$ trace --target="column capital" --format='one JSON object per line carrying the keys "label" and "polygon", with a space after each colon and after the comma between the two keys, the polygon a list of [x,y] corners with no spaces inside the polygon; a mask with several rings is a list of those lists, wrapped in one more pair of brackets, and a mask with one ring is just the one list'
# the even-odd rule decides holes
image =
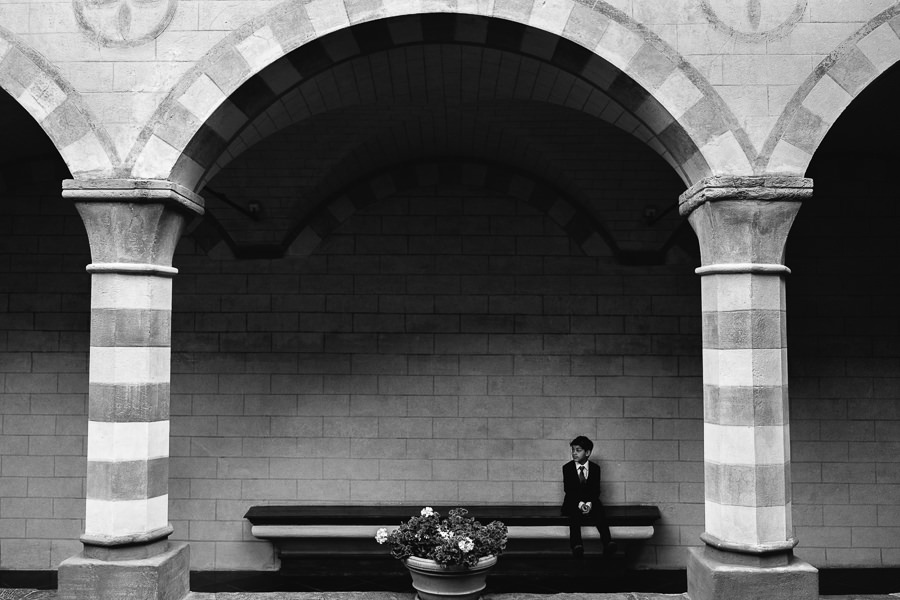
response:
{"label": "column capital", "polygon": [[109,179],[81,180],[67,179],[62,181],[62,197],[80,202],[158,203],[164,204],[200,215],[204,214],[205,202],[203,198],[177,183],[164,180],[130,179]]}
{"label": "column capital", "polygon": [[187,220],[204,212],[204,199],[174,182],[158,180],[102,179],[98,180],[63,180],[62,197],[73,200],[84,222],[88,234],[93,264],[87,269],[93,273],[151,274],[171,277],[176,272],[171,266],[174,251]]}
{"label": "column capital", "polygon": [[812,196],[812,179],[797,177],[755,177],[713,177],[702,180],[683,193],[679,199],[680,214],[687,217],[699,240],[702,266],[698,273],[703,274],[723,272],[764,272],[778,275],[789,272],[783,267],[785,246],[788,233],[803,200]]}
{"label": "column capital", "polygon": [[706,178],[693,185],[679,196],[679,213],[686,218],[695,210],[705,203],[725,200],[738,201],[754,200],[765,201],[800,202],[812,196],[813,188],[813,180],[809,178],[790,176],[716,176]]}

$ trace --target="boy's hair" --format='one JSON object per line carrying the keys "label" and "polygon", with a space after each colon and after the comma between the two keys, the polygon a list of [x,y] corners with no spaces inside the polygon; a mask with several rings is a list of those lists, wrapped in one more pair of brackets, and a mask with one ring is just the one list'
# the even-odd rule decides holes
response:
{"label": "boy's hair", "polygon": [[578,436],[570,442],[570,446],[579,446],[583,449],[589,452],[593,450],[594,443],[588,438],[585,436],[581,435]]}

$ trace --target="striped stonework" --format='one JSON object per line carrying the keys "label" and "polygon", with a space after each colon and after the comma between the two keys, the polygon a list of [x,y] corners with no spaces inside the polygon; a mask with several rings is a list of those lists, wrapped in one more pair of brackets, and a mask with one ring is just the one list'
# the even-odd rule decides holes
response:
{"label": "striped stonework", "polygon": [[92,273],[90,373],[90,396],[87,459],[87,490],[85,536],[91,538],[143,535],[167,529],[169,421],[170,338],[172,278],[163,274],[140,272],[124,273],[113,271]]}
{"label": "striped stonework", "polygon": [[[303,100],[306,95],[328,98],[330,108],[355,103],[360,94],[330,87],[328,76],[317,82],[318,75],[354,62],[366,67],[369,61],[390,63],[388,53],[410,46],[458,46],[486,53],[486,60],[524,61],[518,72],[519,85],[493,89],[483,84],[476,97],[532,97],[532,73],[551,73],[550,87],[559,88],[539,101],[557,102],[612,123],[650,145],[688,184],[716,172],[751,174],[752,142],[714,87],[666,41],[609,2],[584,3],[573,0],[469,3],[446,0],[412,3],[401,0],[318,0],[278,5],[229,34],[182,76],[138,137],[125,160],[133,177],[168,178],[198,191],[222,167],[256,141],[315,112],[317,103]],[[375,80],[380,100],[388,101],[395,92],[389,75]],[[305,91],[312,83],[318,91]]]}
{"label": "striped stonework", "polygon": [[97,118],[84,98],[56,66],[9,29],[4,28],[5,23],[0,18],[0,87],[19,103],[40,126],[52,141],[70,172],[75,176],[110,171],[119,164],[113,140],[102,126],[97,126]]}
{"label": "striped stonework", "polygon": [[98,182],[65,181],[63,196],[74,200],[88,230],[93,262],[87,269],[92,277],[85,533],[81,538],[87,547],[113,547],[152,543],[165,538],[173,531],[168,521],[169,407],[172,281],[177,271],[171,267],[172,253],[189,214],[202,211],[202,199],[168,182],[114,180]]}
{"label": "striped stonework", "polygon": [[778,273],[708,273],[702,277],[703,335],[705,499],[706,533],[716,539],[756,547],[785,541],[792,538],[786,345],[785,341],[784,282]]}
{"label": "striped stonework", "polygon": [[802,200],[811,193],[811,181],[803,179],[711,179],[687,191],[681,198],[682,214],[687,215],[700,240],[703,265],[696,271],[701,275],[703,336],[705,511],[705,542],[721,549],[760,554],[793,548],[794,543],[791,510],[790,446],[784,277],[790,272],[782,263],[787,234]]}

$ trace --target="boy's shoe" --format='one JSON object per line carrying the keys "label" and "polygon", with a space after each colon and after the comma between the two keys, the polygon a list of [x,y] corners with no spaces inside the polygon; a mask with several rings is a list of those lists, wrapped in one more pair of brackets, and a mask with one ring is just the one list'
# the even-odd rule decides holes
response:
{"label": "boy's shoe", "polygon": [[584,547],[581,545],[577,545],[572,548],[573,557],[578,558],[583,558],[584,554]]}

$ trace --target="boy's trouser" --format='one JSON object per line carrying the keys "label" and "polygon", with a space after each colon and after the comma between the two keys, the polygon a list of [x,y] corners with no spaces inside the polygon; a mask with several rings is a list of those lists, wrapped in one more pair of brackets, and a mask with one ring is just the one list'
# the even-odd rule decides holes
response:
{"label": "boy's trouser", "polygon": [[604,550],[607,550],[611,541],[611,536],[602,505],[596,505],[587,515],[580,512],[569,514],[570,522],[570,544],[572,548],[583,545],[582,539],[581,526],[595,526],[600,534]]}

